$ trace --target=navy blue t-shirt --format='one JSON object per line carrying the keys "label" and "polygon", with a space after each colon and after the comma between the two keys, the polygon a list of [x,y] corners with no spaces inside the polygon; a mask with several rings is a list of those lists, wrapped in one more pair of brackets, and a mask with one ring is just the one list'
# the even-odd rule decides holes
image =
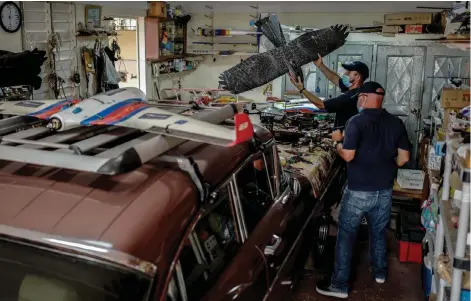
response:
{"label": "navy blue t-shirt", "polygon": [[348,90],[348,89],[340,79],[339,83],[339,87],[343,93],[341,95],[324,101],[324,106],[328,113],[336,113],[334,127],[345,126],[346,123],[350,118],[358,113],[357,104],[357,97],[354,96],[357,94],[357,89]]}
{"label": "navy blue t-shirt", "polygon": [[383,109],[365,109],[357,115],[351,118],[348,122],[345,130],[343,148],[346,150],[356,150],[354,159],[347,163],[348,177],[348,188],[352,190],[361,191],[374,191],[393,188],[394,183],[394,179],[397,168],[396,160],[398,149],[410,151],[411,146],[406,129],[403,123],[400,119]]}

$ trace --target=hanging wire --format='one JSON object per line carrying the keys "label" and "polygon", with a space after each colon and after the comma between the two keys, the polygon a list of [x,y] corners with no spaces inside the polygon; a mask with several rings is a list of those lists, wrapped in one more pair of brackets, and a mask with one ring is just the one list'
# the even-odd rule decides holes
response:
{"label": "hanging wire", "polygon": [[[65,82],[65,80],[59,76],[58,77],[56,66],[58,59],[60,62],[60,49],[62,42],[61,37],[59,33],[53,33],[48,36],[47,43],[49,47],[49,52],[48,50],[49,56],[50,68],[51,72],[48,77],[48,81],[49,87],[53,92],[56,99],[58,99],[62,92],[63,96],[66,97],[63,85]],[[57,53],[57,59],[55,58]]]}

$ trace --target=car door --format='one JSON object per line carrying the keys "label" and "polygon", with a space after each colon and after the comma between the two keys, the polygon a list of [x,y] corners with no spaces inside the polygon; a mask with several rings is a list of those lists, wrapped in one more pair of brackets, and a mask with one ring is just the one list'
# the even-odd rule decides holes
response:
{"label": "car door", "polygon": [[[182,301],[211,300],[262,300],[271,284],[268,266],[263,251],[263,246],[276,246],[276,242],[270,241],[274,230],[270,228],[270,219],[267,215],[273,203],[273,189],[270,183],[264,157],[261,152],[247,159],[233,175],[224,186],[211,194],[216,196],[216,200],[208,206],[213,209],[203,210],[195,223],[195,228],[185,242],[184,246],[179,253],[168,289],[167,300]],[[220,214],[224,212],[217,209],[226,199],[230,207],[230,214],[226,209],[224,215],[230,218],[226,220],[225,224],[232,223],[234,249],[223,247],[228,244],[225,240],[217,239],[211,243],[211,234],[215,234],[214,228],[220,228],[208,214],[216,210]],[[208,252],[208,243],[225,252],[215,260],[226,262],[222,268],[216,270],[212,268],[215,262],[211,257],[212,252]],[[250,192],[256,192],[260,197],[252,196]],[[254,173],[259,176],[253,178]],[[209,231],[208,227],[214,229]]]}
{"label": "car door", "polygon": [[[289,267],[293,263],[284,259],[291,258],[298,252],[292,248],[302,229],[305,210],[311,211],[310,205],[306,206],[295,194],[289,186],[276,184],[282,176],[275,174],[274,170],[280,170],[273,162],[273,148],[267,147],[264,155],[259,153],[247,161],[233,176],[227,185],[232,206],[231,208],[234,219],[234,226],[237,232],[239,246],[235,254],[226,254],[232,258],[224,268],[209,284],[202,300],[262,300],[270,295],[269,291],[274,285],[276,279],[280,279],[279,271],[283,271],[283,276],[290,271]],[[259,175],[257,185],[254,185],[254,177],[251,176],[256,166],[260,167],[259,162],[263,162]],[[260,192],[259,197],[253,195],[251,191]],[[196,300],[188,293],[188,298],[183,300]],[[266,202],[259,209],[260,201]],[[203,283],[210,281],[208,277]]]}
{"label": "car door", "polygon": [[[293,283],[293,277],[296,273],[296,263],[303,260],[298,256],[303,247],[301,234],[314,207],[314,199],[303,198],[295,192],[292,185],[288,185],[287,181],[281,182],[282,175],[276,147],[272,146],[265,151],[264,157],[274,196],[274,201],[261,219],[249,234],[234,263],[234,269],[238,268],[237,275],[243,275],[238,282],[227,278],[227,282],[232,284],[224,289],[230,297],[226,300],[281,300]],[[240,200],[244,186],[241,177],[235,177]],[[242,201],[242,212],[250,230],[249,213],[244,209]]]}
{"label": "car door", "polygon": [[[272,268],[275,275],[270,288],[265,296],[264,300],[282,300],[295,283],[295,278],[303,267],[308,253],[308,245],[309,241],[304,240],[307,236],[303,235],[306,231],[314,209],[315,201],[310,191],[300,191],[301,185],[295,175],[291,174],[287,180],[280,184],[283,192],[273,205],[268,215],[272,217],[274,221],[280,221],[275,228],[275,232],[279,233],[283,241],[284,245],[273,258],[267,254],[267,261],[275,263]],[[278,153],[274,150],[273,155],[274,166],[278,166]]]}
{"label": "car door", "polygon": [[[276,250],[281,247],[281,242],[275,234],[276,224],[273,214],[274,196],[274,188],[270,181],[268,164],[264,155],[260,153],[252,156],[233,176],[229,184],[229,188],[233,197],[233,209],[238,231],[242,244],[236,256],[219,277],[214,285],[203,300],[262,300],[271,285],[275,275],[272,273],[265,254],[269,249]],[[255,172],[259,176],[253,176]],[[257,192],[261,195],[256,196]]]}

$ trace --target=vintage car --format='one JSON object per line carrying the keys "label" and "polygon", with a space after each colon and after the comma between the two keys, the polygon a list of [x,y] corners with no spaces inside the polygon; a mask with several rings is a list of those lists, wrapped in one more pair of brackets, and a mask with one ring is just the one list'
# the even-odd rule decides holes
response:
{"label": "vintage car", "polygon": [[0,300],[20,300],[88,301],[97,300],[213,300],[282,300],[288,296],[304,264],[311,239],[309,228],[316,202],[311,185],[305,177],[284,171],[281,166],[275,142],[270,133],[262,127],[255,126],[256,140],[230,148],[187,142],[131,172],[115,176],[109,176],[0,160]]}

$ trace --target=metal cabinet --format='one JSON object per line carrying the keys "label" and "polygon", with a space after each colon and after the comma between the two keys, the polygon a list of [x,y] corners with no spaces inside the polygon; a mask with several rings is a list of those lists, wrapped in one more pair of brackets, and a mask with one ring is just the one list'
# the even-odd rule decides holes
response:
{"label": "metal cabinet", "polygon": [[470,69],[470,61],[469,52],[458,49],[451,49],[444,46],[440,46],[438,47],[428,47],[427,51],[425,71],[424,88],[424,95],[422,105],[422,116],[427,116],[434,105],[439,99],[442,88],[448,86],[448,77],[460,78],[469,85]]}
{"label": "metal cabinet", "polygon": [[375,80],[385,88],[386,94],[383,103],[383,108],[402,119],[408,131],[410,141],[414,144],[414,148],[411,162],[415,162],[415,156],[418,137],[418,132],[420,125],[420,114],[421,110],[425,55],[426,47],[408,47],[386,46],[378,46],[377,54],[376,73]]}

